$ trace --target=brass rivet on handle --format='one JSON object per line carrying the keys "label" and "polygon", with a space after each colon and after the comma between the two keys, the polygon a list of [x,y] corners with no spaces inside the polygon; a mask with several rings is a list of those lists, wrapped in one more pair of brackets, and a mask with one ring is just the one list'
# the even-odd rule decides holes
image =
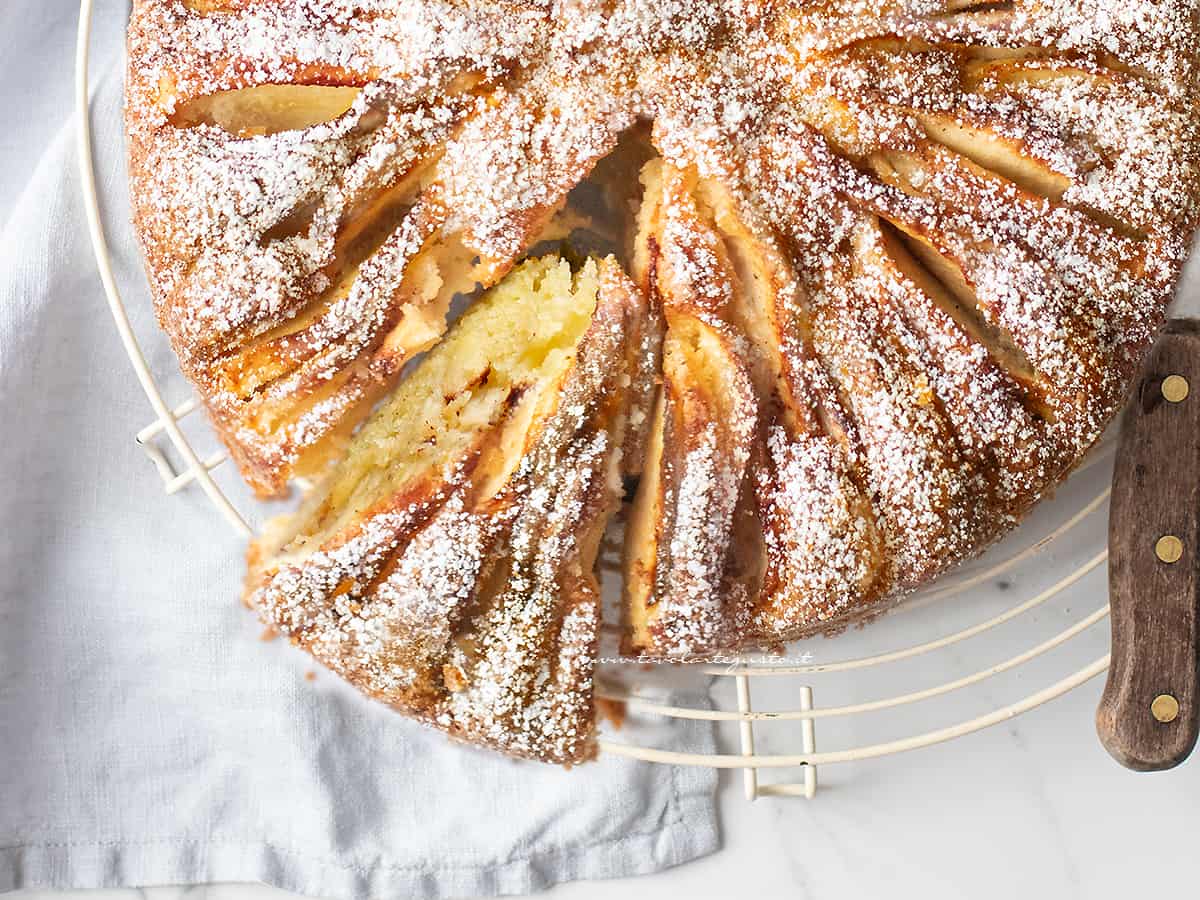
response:
{"label": "brass rivet on handle", "polygon": [[1161,386],[1162,395],[1168,402],[1175,403],[1183,402],[1188,396],[1190,392],[1190,385],[1186,378],[1177,374],[1173,374],[1164,379]]}
{"label": "brass rivet on handle", "polygon": [[1158,722],[1166,724],[1174,721],[1179,716],[1180,706],[1178,700],[1172,695],[1164,693],[1155,697],[1151,705],[1151,713]]}
{"label": "brass rivet on handle", "polygon": [[1183,543],[1177,536],[1168,534],[1159,538],[1155,546],[1155,553],[1159,560],[1167,564],[1177,563],[1183,556],[1184,547]]}

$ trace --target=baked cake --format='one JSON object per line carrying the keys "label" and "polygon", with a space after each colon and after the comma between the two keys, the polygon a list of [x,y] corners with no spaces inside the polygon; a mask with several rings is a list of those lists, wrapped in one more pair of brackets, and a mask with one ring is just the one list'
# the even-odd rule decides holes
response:
{"label": "baked cake", "polygon": [[[363,690],[465,738],[531,757],[575,762],[591,750],[590,684],[596,621],[593,542],[625,479],[624,636],[627,651],[673,659],[775,644],[865,619],[1002,535],[1082,457],[1117,411],[1165,312],[1195,227],[1200,196],[1197,61],[1200,3],[1163,0],[828,0],[407,0],[136,0],[129,32],[127,121],[134,216],[160,321],[247,483],[269,497],[303,474],[318,484],[297,514],[253,545],[248,599],[266,618]],[[454,298],[471,309],[446,337]],[[446,428],[454,440],[427,448],[427,430]]]}
{"label": "baked cake", "polygon": [[614,261],[588,262],[574,275],[566,262],[549,257],[524,263],[471,309],[354,436],[343,458],[310,494],[297,514],[276,521],[252,546],[246,598],[276,629],[372,696],[462,738],[524,756],[570,763],[592,756],[592,677],[600,620],[595,564],[602,533],[621,496],[620,452],[631,418],[627,389],[642,327],[640,295]]}

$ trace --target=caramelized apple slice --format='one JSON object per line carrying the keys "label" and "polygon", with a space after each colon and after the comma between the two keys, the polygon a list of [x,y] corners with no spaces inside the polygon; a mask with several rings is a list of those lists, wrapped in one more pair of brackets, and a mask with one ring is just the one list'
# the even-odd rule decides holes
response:
{"label": "caramelized apple slice", "polygon": [[872,612],[886,595],[889,575],[883,537],[868,493],[864,490],[844,409],[812,346],[804,289],[776,240],[747,226],[745,205],[728,187],[704,180],[696,188],[731,263],[734,286],[733,318],[753,343],[753,374],[759,398],[763,427],[751,465],[751,485],[743,491],[754,511],[741,517],[731,553],[744,563],[730,587],[729,616],[736,624],[741,646],[769,646],[829,628]]}
{"label": "caramelized apple slice", "polygon": [[930,374],[930,385],[958,436],[959,451],[988,482],[989,503],[997,510],[1001,523],[1016,517],[1069,460],[1068,448],[1054,436],[1054,428],[1018,379],[996,361],[996,348],[972,329],[970,318],[962,316],[960,305],[909,250],[902,237],[889,227],[874,221],[866,230],[858,247],[866,264],[876,269],[884,285],[883,298],[898,319],[897,327],[908,334],[908,351]]}
{"label": "caramelized apple slice", "polygon": [[1078,61],[1071,64],[1050,65],[1036,60],[1005,60],[976,65],[968,72],[973,92],[1002,109],[1021,108],[1047,132],[1067,136],[1076,150],[1060,160],[1072,181],[1062,200],[1085,210],[1120,233],[1140,238],[1162,230],[1164,226],[1195,221],[1195,190],[1200,177],[1200,163],[1194,150],[1200,135],[1186,99],[1171,98],[1134,75]]}
{"label": "caramelized apple slice", "polygon": [[997,359],[1017,377],[1043,407],[1042,414],[1074,430],[1083,446],[1095,437],[1092,411],[1118,402],[1120,390],[1151,334],[1168,296],[1159,284],[1143,275],[1144,247],[1073,209],[1053,205],[938,145],[925,144],[907,152],[891,152],[874,162],[882,177],[919,202],[907,203],[882,194],[876,208],[909,237],[910,248],[956,300],[965,320],[974,317],[978,331],[992,344]]}
{"label": "caramelized apple slice", "polygon": [[626,532],[625,569],[626,649],[632,652],[687,658],[723,645],[731,638],[726,583],[734,524],[756,429],[756,404],[740,338],[722,317],[732,298],[732,284],[717,236],[703,225],[691,193],[696,177],[668,165],[653,162],[645,173],[642,249],[638,256],[645,289],[661,303],[666,325],[662,357],[662,383],[653,412],[647,456]]}
{"label": "caramelized apple slice", "polygon": [[180,105],[170,121],[178,127],[194,127],[201,124],[212,125],[238,137],[270,135],[285,131],[300,130],[338,118],[350,109],[360,92],[359,87],[297,84],[264,84],[252,87],[206,95]]}
{"label": "caramelized apple slice", "polygon": [[625,585],[629,627],[628,650],[685,657],[726,645],[733,622],[725,608],[724,583],[734,518],[750,452],[751,427],[746,424],[754,409],[748,378],[725,334],[698,319],[669,313],[663,356],[663,384],[651,423],[651,438],[642,479],[630,516],[627,533]]}

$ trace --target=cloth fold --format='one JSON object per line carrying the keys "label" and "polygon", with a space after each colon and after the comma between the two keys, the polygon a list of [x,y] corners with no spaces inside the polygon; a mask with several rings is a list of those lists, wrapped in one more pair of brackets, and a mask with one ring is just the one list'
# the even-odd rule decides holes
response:
{"label": "cloth fold", "polygon": [[[90,887],[257,880],[307,894],[353,898],[384,895],[430,897],[529,892],[565,880],[615,877],[659,870],[712,851],[718,846],[712,770],[648,765],[609,756],[570,773],[462,747],[359,696],[284,642],[260,642],[261,626],[237,603],[243,546],[196,487],[169,498],[132,435],[152,418],[110,321],[92,261],[77,181],[70,102],[75,3],[53,0],[34,10],[0,9],[6,79],[0,86],[4,171],[0,175],[0,581],[0,890],[28,887]],[[124,3],[101,2],[96,9],[92,82],[97,174],[114,263],[134,327],[170,402],[190,396],[170,350],[156,330],[129,225],[120,118]],[[713,746],[708,726],[629,717],[640,742],[704,752]],[[196,415],[184,425],[206,451],[215,445]]]}

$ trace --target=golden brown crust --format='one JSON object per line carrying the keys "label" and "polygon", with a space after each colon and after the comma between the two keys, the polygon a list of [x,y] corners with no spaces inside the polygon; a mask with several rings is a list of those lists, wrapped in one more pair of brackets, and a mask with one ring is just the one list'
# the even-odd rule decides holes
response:
{"label": "golden brown crust", "polygon": [[[1197,220],[1200,185],[1196,10],[1160,0],[1018,0],[1014,3],[707,0],[686,5],[589,0],[387,3],[142,0],[131,19],[127,114],[134,212],[161,323],[247,479],[260,493],[277,493],[294,472],[320,468],[413,356],[439,341],[450,295],[495,283],[534,241],[572,189],[635,121],[648,120],[663,182],[643,206],[633,267],[649,294],[619,364],[625,475],[643,475],[629,565],[635,649],[672,656],[786,640],[870,615],[999,536],[1070,469],[1110,421],[1161,321]],[[590,599],[577,574],[562,574],[558,589]],[[698,528],[687,528],[687,510],[702,510]],[[432,526],[403,518],[400,533]]]}
{"label": "golden brown crust", "polygon": [[[553,69],[521,74],[504,86],[493,83],[542,28],[513,28],[531,11],[522,3],[497,3],[490,9],[422,10],[414,23],[405,9],[337,16],[337,1],[326,19],[306,4],[236,5],[221,13],[158,0],[139,5],[131,22],[127,115],[135,225],[142,240],[160,321],[247,481],[264,496],[281,492],[290,476],[317,471],[410,359],[440,338],[451,297],[495,283],[534,239],[569,191],[611,146],[631,115],[597,102],[562,115],[552,102],[565,77]],[[360,87],[350,106],[329,120],[289,129],[277,126],[295,104],[314,103],[309,95],[261,101],[262,92],[280,84]],[[245,121],[232,133],[226,119],[194,115],[194,107],[221,92]],[[496,175],[519,164],[528,168],[537,191],[496,189]],[[612,73],[580,69],[578,79],[600,86],[612,84]],[[455,51],[444,40],[456,26],[464,31]]]}

